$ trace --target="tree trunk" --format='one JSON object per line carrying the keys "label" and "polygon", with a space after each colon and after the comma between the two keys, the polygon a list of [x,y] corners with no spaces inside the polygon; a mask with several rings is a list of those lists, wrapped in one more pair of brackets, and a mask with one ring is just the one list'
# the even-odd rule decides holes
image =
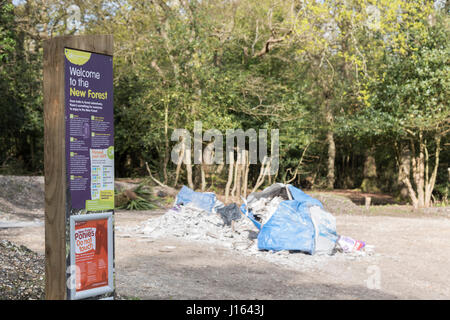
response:
{"label": "tree trunk", "polygon": [[365,153],[366,158],[364,164],[364,168],[363,173],[364,177],[363,181],[361,185],[361,190],[364,192],[379,192],[376,179],[377,178],[376,161],[374,155],[374,151],[375,151],[373,147],[367,149]]}
{"label": "tree trunk", "polygon": [[229,159],[230,159],[229,169],[228,174],[228,178],[225,189],[225,205],[226,203],[227,205],[230,192],[230,188],[233,180],[234,158],[234,152],[232,151],[230,151]]}
{"label": "tree trunk", "polygon": [[[241,196],[240,195],[240,177],[241,165],[242,159],[241,161],[242,154],[239,148],[237,148],[237,159],[235,167],[234,180],[234,184],[231,193],[233,198]],[[236,192],[237,190],[237,194],[236,196]]]}
{"label": "tree trunk", "polygon": [[243,187],[243,195],[245,199],[247,196],[248,181],[249,167],[250,166],[249,159],[249,152],[247,149],[245,152],[245,166],[244,170]]}
{"label": "tree trunk", "polygon": [[164,184],[167,184],[168,180],[167,169],[170,154],[169,150],[169,146],[168,127],[168,103],[169,102],[165,101],[165,117],[164,128],[165,148],[163,170]]}
{"label": "tree trunk", "polygon": [[182,137],[181,144],[181,149],[178,155],[179,156],[178,159],[176,170],[176,175],[174,185],[175,188],[177,186],[180,172],[182,163],[185,156],[185,148],[184,137]]}
{"label": "tree trunk", "polygon": [[326,136],[326,140],[328,144],[328,156],[327,167],[328,171],[327,176],[327,188],[331,190],[334,189],[335,175],[335,161],[336,151],[333,132],[329,129]]}
{"label": "tree trunk", "polygon": [[400,156],[398,178],[397,182],[399,186],[399,194],[402,199],[406,199],[408,196],[408,190],[407,186],[403,183],[403,180],[408,177],[409,178],[411,170],[411,155],[410,148],[406,145],[405,145],[401,147],[400,154]]}
{"label": "tree trunk", "polygon": [[[237,166],[236,164],[237,175],[235,183],[236,185],[236,199],[241,199],[240,198],[241,194],[241,188],[242,182],[241,184],[242,178],[242,167],[243,169],[242,160],[242,152],[239,152],[240,155],[238,159]],[[236,200],[238,201],[240,200]]]}
{"label": "tree trunk", "polygon": [[[438,167],[439,165],[440,148],[441,136],[436,136],[435,139],[436,145],[435,158],[435,162],[433,171],[431,176],[428,180],[427,178],[427,183],[425,186],[425,196],[424,203],[425,207],[429,207],[431,206],[431,202],[432,192],[434,188],[436,180]],[[427,157],[427,168],[428,166],[428,155]],[[428,171],[427,174],[428,176]]]}
{"label": "tree trunk", "polygon": [[214,144],[215,143],[211,142],[206,145],[206,146],[203,151],[201,167],[202,181],[202,191],[206,190],[206,186],[207,184],[206,179],[208,174],[213,180],[213,175],[214,153]]}
{"label": "tree trunk", "polygon": [[419,207],[424,207],[425,203],[425,195],[424,191],[425,179],[425,154],[424,156],[425,149],[425,145],[423,141],[423,133],[421,130],[419,133],[419,156],[417,160],[418,170],[416,184],[417,188],[418,204]]}
{"label": "tree trunk", "polygon": [[185,161],[187,176],[188,187],[194,190],[194,185],[192,177],[192,169],[191,154],[191,150],[190,148],[186,148],[185,153]]}
{"label": "tree trunk", "polygon": [[200,167],[201,173],[201,191],[204,192],[206,188],[206,176],[204,168],[204,167],[201,163]]}
{"label": "tree trunk", "polygon": [[271,160],[272,159],[266,156],[265,156],[261,164],[259,176],[258,177],[254,187],[252,190],[252,193],[257,191],[256,190],[263,184],[265,177],[265,175],[270,174]]}
{"label": "tree trunk", "polygon": [[403,182],[407,187],[414,208],[430,207],[432,205],[431,200],[432,194],[435,184],[439,162],[440,149],[441,135],[437,134],[435,137],[436,146],[435,155],[435,164],[430,178],[429,173],[429,157],[426,142],[423,138],[423,132],[419,130],[419,154],[416,156],[414,140],[411,138],[411,153],[412,151],[411,161],[412,173],[416,188],[415,191],[407,173],[408,172],[404,172],[404,177]]}

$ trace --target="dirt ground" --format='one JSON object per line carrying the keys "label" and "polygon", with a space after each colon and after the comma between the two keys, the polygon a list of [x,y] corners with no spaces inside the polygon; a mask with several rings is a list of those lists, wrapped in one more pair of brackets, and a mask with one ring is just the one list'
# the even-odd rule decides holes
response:
{"label": "dirt ground", "polygon": [[[115,242],[116,291],[120,296],[135,299],[450,299],[450,240],[450,207],[433,208],[415,213],[410,206],[398,205],[372,206],[368,212],[354,200],[356,196],[363,199],[365,195],[339,191],[334,193],[324,192],[309,193],[322,201],[326,209],[336,217],[338,233],[363,241],[375,247],[374,255],[362,257],[323,257],[319,259],[301,254],[298,265],[284,265],[252,256],[247,256],[219,245],[175,239],[161,238],[155,240],[123,231],[138,226],[146,220],[163,215],[166,210],[138,211],[116,211],[115,218],[116,235]],[[17,245],[23,245],[43,256],[44,249],[43,177],[20,177],[0,176],[0,240],[8,240]],[[7,266],[0,266],[0,273],[6,271]]]}
{"label": "dirt ground", "polygon": [[[116,280],[117,292],[123,296],[142,299],[450,299],[450,269],[447,264],[450,259],[450,218],[443,216],[425,217],[421,215],[409,217],[387,217],[383,215],[336,215],[338,232],[367,242],[375,246],[375,255],[369,258],[337,260],[333,258],[309,271],[277,265],[254,257],[244,256],[221,246],[170,239],[151,240],[147,238],[136,238],[120,232],[116,233]],[[0,239],[6,239],[44,254],[44,229],[43,224],[12,228],[0,228]],[[117,227],[133,227],[150,218],[162,215],[163,210],[141,212],[117,211],[115,221]],[[34,214],[30,221],[43,220],[43,212]]]}

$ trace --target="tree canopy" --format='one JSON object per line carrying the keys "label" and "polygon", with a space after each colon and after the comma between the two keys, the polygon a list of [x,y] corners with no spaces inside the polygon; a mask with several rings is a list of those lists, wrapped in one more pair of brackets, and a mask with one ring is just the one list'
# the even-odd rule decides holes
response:
{"label": "tree canopy", "polygon": [[[171,185],[186,183],[201,189],[225,188],[228,173],[220,165],[209,171],[203,166],[181,167],[169,160],[175,142],[170,140],[173,129],[184,128],[193,131],[195,121],[202,121],[202,131],[215,128],[224,133],[228,129],[279,129],[280,161],[277,173],[264,182],[290,182],[304,188],[360,188],[364,191],[383,191],[407,198],[416,206],[429,206],[432,201],[445,200],[449,179],[449,56],[449,1],[359,0],[229,0],[225,1],[205,0],[146,1],[126,0],[49,1],[32,0],[16,2],[2,1],[0,8],[0,87],[2,91],[0,127],[0,164],[2,169],[37,173],[43,170],[42,81],[42,40],[64,34],[113,34],[115,44],[114,73],[116,176],[147,175],[146,162],[159,180]],[[249,166],[247,185],[252,186],[257,182],[261,164]]]}

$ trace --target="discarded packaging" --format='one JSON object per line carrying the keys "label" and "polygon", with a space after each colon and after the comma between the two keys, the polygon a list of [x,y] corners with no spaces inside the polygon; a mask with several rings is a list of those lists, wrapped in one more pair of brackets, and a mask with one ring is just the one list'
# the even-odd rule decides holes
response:
{"label": "discarded packaging", "polygon": [[343,236],[339,236],[337,243],[338,248],[339,248],[345,253],[349,253],[353,252],[360,251],[365,247],[365,242],[353,239],[349,237]]}

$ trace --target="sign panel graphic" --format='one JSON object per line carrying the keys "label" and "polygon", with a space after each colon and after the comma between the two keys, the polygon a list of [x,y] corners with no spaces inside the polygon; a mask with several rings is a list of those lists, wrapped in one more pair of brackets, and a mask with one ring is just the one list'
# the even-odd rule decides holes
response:
{"label": "sign panel graphic", "polygon": [[108,266],[107,219],[103,219],[101,220],[81,221],[75,222],[75,232],[74,236],[75,246],[75,263],[77,267],[76,286],[76,291],[82,291],[95,288],[100,286],[104,286],[108,284]]}
{"label": "sign panel graphic", "polygon": [[84,209],[90,211],[114,210],[114,137],[113,114],[113,73],[112,57],[105,55],[65,48],[65,110],[66,132],[66,153],[68,181],[71,200],[71,209]]}
{"label": "sign panel graphic", "polygon": [[67,186],[67,197],[69,208],[67,219],[70,226],[69,256],[67,263],[69,267],[71,281],[68,282],[68,294],[71,299],[83,299],[93,297],[110,296],[114,291],[113,231],[114,195],[114,145],[113,90],[113,61],[111,56],[66,48],[64,48],[65,100],[65,147]]}
{"label": "sign panel graphic", "polygon": [[70,266],[73,266],[75,281],[70,293],[72,299],[81,299],[89,297],[101,295],[113,291],[114,284],[113,273],[113,236],[112,221],[113,211],[104,213],[95,213],[79,215],[72,215],[70,218],[70,237],[71,241],[70,250]]}

